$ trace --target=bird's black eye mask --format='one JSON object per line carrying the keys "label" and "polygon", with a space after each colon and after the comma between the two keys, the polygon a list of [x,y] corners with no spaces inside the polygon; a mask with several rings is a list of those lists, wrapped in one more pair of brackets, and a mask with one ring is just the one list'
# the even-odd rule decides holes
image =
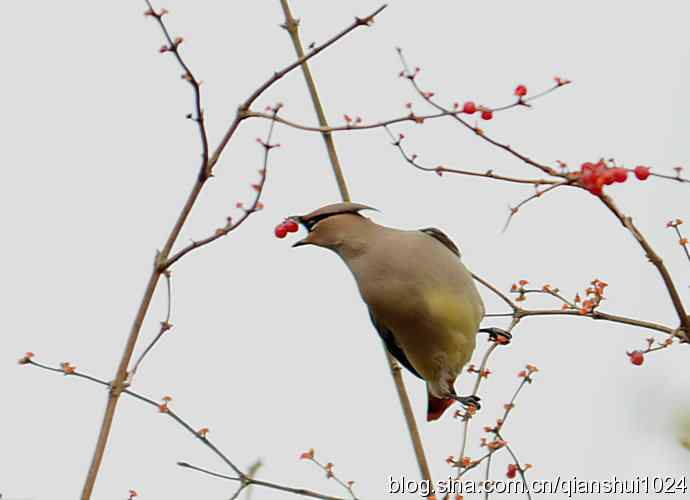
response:
{"label": "bird's black eye mask", "polygon": [[336,215],[340,215],[348,213],[355,215],[362,216],[356,212],[344,211],[343,212],[339,212],[324,214],[320,214],[306,219],[302,217],[297,218],[299,222],[303,225],[308,232],[312,232],[315,226],[321,221],[325,219]]}

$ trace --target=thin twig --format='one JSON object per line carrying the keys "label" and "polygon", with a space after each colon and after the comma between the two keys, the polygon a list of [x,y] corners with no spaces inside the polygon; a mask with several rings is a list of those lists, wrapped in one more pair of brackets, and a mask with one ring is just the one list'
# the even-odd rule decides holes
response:
{"label": "thin twig", "polygon": [[690,262],[690,252],[688,240],[680,230],[679,227],[684,221],[677,219],[668,223],[667,226],[673,229],[677,235],[679,239],[679,243],[682,247],[687,258]]}
{"label": "thin twig", "polygon": [[503,301],[512,309],[514,313],[519,309],[517,305],[505,294],[499,290],[496,286],[492,285],[489,281],[481,277],[476,274],[472,273],[473,279],[478,282],[491,291],[495,294]]}
{"label": "thin twig", "polygon": [[333,471],[334,465],[331,463],[324,464],[317,460],[314,456],[309,456],[308,460],[316,465],[323,471],[326,473],[326,477],[334,479],[340,486],[346,490],[353,500],[358,500],[353,490],[352,486],[353,482],[349,482],[347,483],[338,477]]}
{"label": "thin twig", "polygon": [[[580,310],[570,309],[566,310],[560,309],[528,309],[519,307],[510,297],[488,281],[473,273],[472,275],[475,280],[487,288],[504,302],[510,308],[512,312],[500,313],[488,313],[484,317],[510,317],[525,318],[541,316],[570,316],[614,322],[657,331],[668,334],[674,334],[682,339],[682,333],[676,328],[648,321],[609,313],[598,310],[593,310],[583,314]],[[573,305],[566,300],[569,306]],[[558,298],[562,301],[566,299]]]}
{"label": "thin twig", "polygon": [[417,161],[417,155],[407,153],[402,145],[402,136],[395,137],[395,136],[386,125],[385,129],[392,141],[392,145],[398,149],[401,155],[407,163],[419,170],[427,172],[433,172],[440,176],[446,173],[489,178],[491,179],[515,183],[538,185],[559,185],[564,183],[562,181],[547,179],[528,179],[504,176],[495,173],[491,169],[484,172],[480,172],[456,169],[444,166],[429,167],[423,165]]}
{"label": "thin twig", "polygon": [[[505,443],[505,447],[513,459],[521,478],[526,495],[529,500],[531,500],[531,494],[528,482],[526,478],[524,469],[516,455],[512,449],[509,444]],[[496,434],[499,439],[503,439],[499,431]]]}
{"label": "thin twig", "polygon": [[607,313],[596,310],[583,315],[579,310],[545,309],[537,309],[533,310],[527,309],[520,309],[517,314],[523,318],[542,316],[570,316],[595,319],[614,322],[647,329],[654,330],[664,333],[670,334],[677,330],[679,338],[683,338],[682,333],[677,329],[656,323]]}
{"label": "thin twig", "polygon": [[[485,480],[485,486],[489,484],[491,468],[491,465],[493,453],[489,453],[486,464],[484,482]],[[484,496],[485,500],[489,500],[489,489],[487,488]]]}
{"label": "thin twig", "polygon": [[233,494],[230,498],[229,500],[236,500],[242,492],[247,486],[247,483],[242,483],[238,488]]}
{"label": "thin twig", "polygon": [[524,199],[515,206],[510,208],[510,213],[508,217],[502,230],[504,233],[508,227],[514,216],[518,213],[520,209],[528,203],[533,200],[541,197],[545,194],[556,189],[564,186],[568,186],[573,184],[574,180],[570,179],[568,179],[558,182],[554,182],[553,184],[542,190],[537,190],[535,193]]}
{"label": "thin twig", "polygon": [[197,79],[181,56],[179,51],[179,47],[183,40],[180,38],[173,39],[163,20],[163,16],[167,13],[165,10],[157,12],[149,0],[145,0],[148,8],[145,14],[155,19],[161,30],[168,44],[161,48],[161,52],[169,52],[173,53],[178,63],[183,70],[182,78],[189,82],[193,89],[195,111],[196,115],[188,115],[188,118],[193,120],[197,123],[201,139],[202,149],[202,158],[200,171],[200,175],[204,175],[208,161],[209,153],[209,145],[208,136],[206,130],[204,114],[202,106],[201,88],[201,82]]}
{"label": "thin twig", "polygon": [[[479,388],[490,356],[498,346],[498,343],[492,343],[485,353],[478,369],[476,378],[471,395],[478,395]],[[463,423],[461,443],[459,458],[460,462],[463,463],[468,442],[469,428],[469,424],[472,418],[470,412],[466,412],[463,418]],[[507,331],[511,332],[519,322],[520,320],[514,317]],[[456,480],[461,477],[463,470],[459,469],[456,476]]]}
{"label": "thin twig", "polygon": [[690,317],[687,313],[684,305],[668,269],[661,258],[654,250],[652,246],[633,222],[632,217],[626,215],[619,209],[610,196],[603,194],[599,197],[603,203],[632,235],[644,251],[648,259],[657,269],[663,281],[678,316],[681,325],[685,333],[686,340],[690,342]]}
{"label": "thin twig", "polygon": [[[403,116],[388,119],[367,124],[363,123],[348,124],[340,126],[311,126],[302,124],[280,117],[275,118],[275,121],[292,128],[310,132],[328,133],[354,131],[371,130],[386,127],[398,123],[412,122],[416,123],[462,113],[462,111],[454,110],[452,111],[446,111],[424,115],[417,115],[410,113]],[[249,111],[244,114],[248,118],[259,118],[273,120],[270,114],[253,111]]]}
{"label": "thin twig", "polygon": [[[537,168],[544,173],[556,177],[565,177],[565,174],[559,172],[553,167],[538,162],[512,148],[510,145],[501,143],[485,134],[486,133],[477,126],[473,126],[457,114],[449,114],[449,116],[468,129],[472,131],[484,140],[497,147],[503,150],[527,164]],[[448,112],[449,110],[435,101],[418,86],[416,79],[416,73],[411,72],[407,63],[404,57],[401,48],[397,50],[404,69],[404,74],[415,90],[425,101],[440,112]]]}
{"label": "thin twig", "polygon": [[[531,365],[527,365],[528,370],[525,373],[521,382],[511,398],[510,402],[504,406],[504,413],[502,418],[498,419],[495,427],[489,430],[495,437],[494,446],[490,446],[491,443],[484,443],[483,446],[487,446],[489,450],[486,454],[479,459],[466,462],[464,455],[464,449],[466,442],[467,430],[469,419],[464,419],[463,438],[463,454],[455,465],[459,467],[455,480],[459,481],[466,473],[480,465],[483,461],[487,461],[487,468],[485,474],[485,481],[488,481],[489,476],[490,464],[493,454],[504,448],[511,452],[507,441],[502,437],[501,433],[509,414],[515,406],[515,400],[525,385],[532,382],[531,375],[538,370]],[[482,362],[482,365],[477,373],[477,382],[482,378],[482,374],[489,356],[493,350],[491,349],[486,352]],[[516,460],[516,464],[524,473],[524,470]],[[511,326],[511,330],[516,325],[515,321]],[[529,488],[525,484],[525,490],[529,492]],[[489,495],[487,490],[485,498]],[[478,383],[474,386],[478,388]],[[514,452],[510,454],[514,457]]]}
{"label": "thin twig", "polygon": [[[161,412],[166,414],[198,439],[211,450],[240,477],[244,478],[245,474],[241,472],[239,468],[204,435],[196,430],[166,405],[165,410]],[[102,379],[77,371],[73,366],[69,372],[62,369],[37,362],[31,359],[25,359],[22,364],[32,365],[46,370],[91,381],[98,384],[109,388],[111,384]],[[122,393],[129,395],[159,410],[162,408],[160,403],[150,398],[129,389],[124,389]]]}
{"label": "thin twig", "polygon": [[[340,497],[336,497],[323,494],[306,489],[300,488],[295,488],[265,481],[250,478],[246,478],[243,482],[247,485],[255,485],[278,490],[303,496],[325,500],[346,500]],[[178,462],[178,466],[194,470],[211,476],[233,481],[242,481],[241,478],[230,476],[212,471],[186,462]]]}
{"label": "thin twig", "polygon": [[171,317],[172,301],[171,275],[170,271],[165,271],[163,274],[166,279],[167,301],[167,310],[165,319],[161,322],[159,331],[152,341],[144,350],[134,364],[132,369],[129,374],[127,383],[132,384],[134,376],[143,360],[146,356],[153,348],[164,334],[166,332],[172,328]]}
{"label": "thin twig", "polygon": [[[275,124],[271,121],[265,141],[259,142],[263,148],[263,160],[262,167],[260,171],[260,179],[258,183],[253,185],[255,191],[255,195],[251,205],[247,208],[243,208],[243,215],[235,221],[230,217],[227,218],[226,225],[221,228],[216,229],[212,235],[197,241],[193,241],[170,257],[165,263],[164,267],[167,269],[180,259],[189,253],[228,235],[239,227],[253,214],[262,208],[261,200],[267,177],[269,156],[271,151],[280,145],[271,143]],[[280,106],[276,105],[272,112],[274,116],[279,112]]]}
{"label": "thin twig", "polygon": [[[374,18],[386,8],[388,4],[383,4],[368,16],[361,18],[357,17],[353,23],[327,41],[320,45],[316,46],[303,56],[282,69],[277,71],[241,104],[238,111],[238,119],[243,120],[246,116],[251,106],[257,98],[277,81],[293,70],[309,60],[347,35],[351,32],[359,27],[368,26],[373,22]],[[222,139],[216,150],[211,156],[209,162],[212,167],[218,160],[218,158],[233,134],[232,125]]]}
{"label": "thin twig", "polygon": [[677,170],[677,171],[676,175],[671,175],[663,174],[652,172],[649,174],[652,176],[669,180],[671,180],[682,183],[690,183],[690,179],[682,177],[680,174],[680,170]]}

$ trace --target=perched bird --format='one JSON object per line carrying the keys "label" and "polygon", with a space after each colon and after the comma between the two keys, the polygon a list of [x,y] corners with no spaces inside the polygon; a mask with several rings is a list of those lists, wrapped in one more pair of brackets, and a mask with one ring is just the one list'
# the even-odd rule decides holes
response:
{"label": "perched bird", "polygon": [[[314,245],[330,249],[340,256],[352,272],[375,327],[389,352],[409,371],[426,381],[428,390],[427,421],[437,420],[454,401],[480,408],[477,396],[456,396],[454,382],[474,351],[477,333],[484,314],[484,306],[470,273],[461,262],[459,249],[443,232],[435,228],[408,231],[384,227],[361,215],[361,211],[372,207],[349,202],[329,205],[305,215],[290,217],[305,227],[309,233],[292,247]],[[492,336],[498,329],[485,329]]]}

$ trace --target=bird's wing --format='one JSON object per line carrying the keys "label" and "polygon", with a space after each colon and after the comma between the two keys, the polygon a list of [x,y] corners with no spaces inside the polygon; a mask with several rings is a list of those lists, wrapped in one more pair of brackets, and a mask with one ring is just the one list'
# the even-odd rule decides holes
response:
{"label": "bird's wing", "polygon": [[417,377],[422,378],[421,376],[413,366],[402,349],[398,344],[392,331],[379,323],[371,311],[369,310],[370,317],[372,322],[380,337],[384,343],[389,353],[401,364]]}
{"label": "bird's wing", "polygon": [[432,237],[441,243],[452,252],[460,258],[460,252],[459,248],[455,244],[447,235],[438,228],[431,227],[422,229],[420,231]]}

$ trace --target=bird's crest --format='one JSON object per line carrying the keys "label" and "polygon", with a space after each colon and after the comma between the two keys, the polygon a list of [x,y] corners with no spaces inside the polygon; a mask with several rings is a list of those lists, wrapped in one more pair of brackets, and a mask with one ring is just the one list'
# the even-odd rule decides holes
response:
{"label": "bird's crest", "polygon": [[342,202],[340,203],[330,204],[320,208],[305,215],[293,217],[293,218],[301,223],[309,230],[318,222],[328,217],[341,214],[358,214],[362,210],[378,210],[374,208],[363,204],[348,202]]}

